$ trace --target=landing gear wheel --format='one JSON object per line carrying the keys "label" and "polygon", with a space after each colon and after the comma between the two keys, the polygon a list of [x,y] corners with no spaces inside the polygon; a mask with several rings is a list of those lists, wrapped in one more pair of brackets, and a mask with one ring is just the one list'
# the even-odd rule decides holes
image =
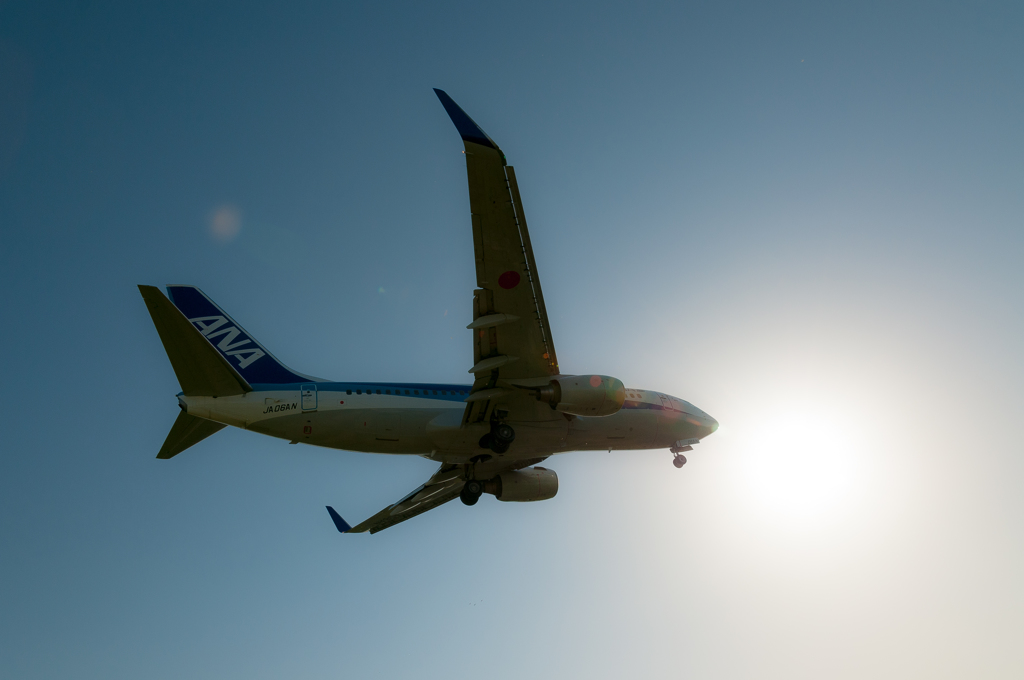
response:
{"label": "landing gear wheel", "polygon": [[464,505],[471,506],[476,504],[480,498],[480,494],[473,495],[475,494],[468,493],[465,487],[460,494],[460,499]]}
{"label": "landing gear wheel", "polygon": [[513,428],[506,423],[500,423],[493,429],[493,438],[498,441],[503,443],[510,444],[515,440],[515,432]]}
{"label": "landing gear wheel", "polygon": [[[500,454],[506,452],[511,444],[515,439],[515,431],[511,426],[505,423],[498,423],[492,427],[492,431],[487,435],[485,435],[487,447],[496,453]],[[484,444],[483,438],[480,444]]]}
{"label": "landing gear wheel", "polygon": [[471,480],[466,483],[464,487],[464,491],[471,495],[479,497],[483,492],[483,484],[479,481],[475,480]]}
{"label": "landing gear wheel", "polygon": [[676,468],[682,468],[687,461],[686,457],[680,454],[678,454],[674,457],[673,464]]}

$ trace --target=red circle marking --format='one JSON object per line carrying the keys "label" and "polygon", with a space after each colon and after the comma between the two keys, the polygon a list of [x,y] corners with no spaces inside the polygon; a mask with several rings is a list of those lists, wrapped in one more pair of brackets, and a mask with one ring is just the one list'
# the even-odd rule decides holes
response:
{"label": "red circle marking", "polygon": [[511,289],[518,285],[521,279],[519,272],[509,270],[499,276],[498,282],[501,287],[505,289]]}
{"label": "red circle marking", "polygon": [[593,375],[589,381],[591,386],[596,388],[600,386],[602,382],[601,376]]}

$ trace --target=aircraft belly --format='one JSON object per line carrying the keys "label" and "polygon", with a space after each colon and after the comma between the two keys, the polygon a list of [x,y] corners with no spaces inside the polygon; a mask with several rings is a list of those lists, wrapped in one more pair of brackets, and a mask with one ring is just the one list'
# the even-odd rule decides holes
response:
{"label": "aircraft belly", "polygon": [[[416,454],[450,462],[468,462],[470,458],[489,452],[479,446],[479,440],[489,430],[486,425],[461,427],[462,409],[442,408],[374,409],[340,409],[282,415],[250,423],[247,429],[283,439],[332,448],[373,453]],[[546,422],[511,422],[517,433],[516,441],[507,454],[510,459],[529,458],[566,450],[567,421],[560,419]]]}
{"label": "aircraft belly", "polygon": [[262,419],[248,424],[245,429],[270,436],[291,440],[300,439],[306,414],[300,413],[289,414],[272,418]]}
{"label": "aircraft belly", "polygon": [[431,451],[431,442],[426,433],[426,425],[439,411],[434,409],[353,409],[325,414],[308,443],[349,450],[380,453],[405,454],[422,454]]}
{"label": "aircraft belly", "polygon": [[[330,406],[332,394],[325,392],[318,411],[302,411],[295,402],[297,395],[280,393],[257,400],[250,398],[226,398],[215,400],[190,401],[197,407],[209,405],[219,411],[213,419],[279,438],[325,447],[362,452],[423,455],[448,462],[464,462],[489,452],[479,446],[479,440],[489,429],[486,424],[462,427],[462,407],[389,407],[359,408]],[[691,437],[692,425],[684,416],[653,409],[624,409],[610,416],[561,418],[550,420],[508,421],[516,431],[516,441],[502,457],[512,460],[529,458],[576,450],[638,449],[670,446],[673,441]]]}

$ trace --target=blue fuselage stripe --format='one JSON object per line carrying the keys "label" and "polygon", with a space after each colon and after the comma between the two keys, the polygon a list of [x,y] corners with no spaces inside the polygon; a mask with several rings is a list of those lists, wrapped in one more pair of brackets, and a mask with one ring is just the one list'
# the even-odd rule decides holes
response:
{"label": "blue fuselage stripe", "polygon": [[382,396],[403,396],[461,402],[470,394],[471,385],[407,383],[327,382],[279,383],[260,383],[251,385],[256,392],[300,391],[304,385],[315,385],[318,392],[351,392],[354,396],[358,391],[365,395],[377,396],[378,392]]}

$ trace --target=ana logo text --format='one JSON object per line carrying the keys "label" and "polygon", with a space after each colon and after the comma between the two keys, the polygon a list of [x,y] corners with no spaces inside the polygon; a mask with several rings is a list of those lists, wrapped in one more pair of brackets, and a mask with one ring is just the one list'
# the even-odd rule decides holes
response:
{"label": "ana logo text", "polygon": [[[228,323],[228,319],[223,316],[208,316],[189,319],[211,343],[215,344],[217,348],[227,356],[235,357],[239,363],[239,368],[244,369],[261,357],[265,356],[265,352],[254,344],[252,340],[241,334],[240,330],[234,326],[221,327]],[[219,343],[213,339],[220,337]]]}

